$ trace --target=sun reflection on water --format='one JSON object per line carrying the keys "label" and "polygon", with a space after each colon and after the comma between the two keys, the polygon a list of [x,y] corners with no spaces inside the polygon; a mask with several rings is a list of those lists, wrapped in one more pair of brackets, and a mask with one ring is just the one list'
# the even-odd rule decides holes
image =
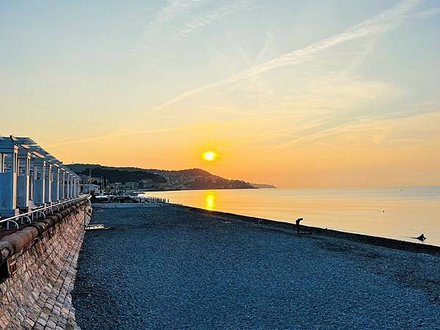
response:
{"label": "sun reflection on water", "polygon": [[205,209],[208,210],[214,210],[215,208],[216,195],[214,191],[207,191],[205,195]]}

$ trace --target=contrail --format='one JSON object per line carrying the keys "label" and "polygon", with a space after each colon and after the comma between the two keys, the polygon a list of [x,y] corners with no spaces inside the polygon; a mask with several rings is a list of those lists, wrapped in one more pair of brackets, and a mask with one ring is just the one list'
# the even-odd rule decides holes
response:
{"label": "contrail", "polygon": [[234,83],[263,73],[280,67],[300,64],[310,59],[316,54],[324,50],[346,42],[358,39],[381,34],[392,29],[405,19],[407,14],[411,9],[419,4],[423,0],[407,0],[400,3],[391,9],[385,11],[365,21],[350,28],[344,32],[312,44],[302,49],[296,50],[282,55],[278,57],[240,72],[228,78],[186,91],[156,107],[157,111],[187,98],[191,96],[212,88]]}
{"label": "contrail", "polygon": [[163,128],[151,129],[135,131],[131,130],[127,131],[119,131],[108,134],[96,136],[91,136],[83,138],[64,141],[55,143],[48,145],[48,147],[57,147],[71,144],[75,144],[79,143],[88,142],[101,139],[118,137],[128,135],[136,135],[158,133],[180,131],[187,129],[190,129],[190,127],[178,127],[176,128]]}
{"label": "contrail", "polygon": [[148,26],[148,31],[156,31],[162,28],[166,24],[173,21],[181,15],[185,14],[195,7],[202,5],[207,0],[171,0],[173,1],[168,1],[167,5],[161,9],[156,17]]}
{"label": "contrail", "polygon": [[229,5],[219,8],[215,11],[211,12],[188,23],[181,29],[177,33],[176,37],[180,38],[184,38],[195,31],[206,27],[216,22],[225,17],[244,11],[249,11],[247,10],[262,8],[262,6],[250,6],[244,3],[240,4],[235,4]]}

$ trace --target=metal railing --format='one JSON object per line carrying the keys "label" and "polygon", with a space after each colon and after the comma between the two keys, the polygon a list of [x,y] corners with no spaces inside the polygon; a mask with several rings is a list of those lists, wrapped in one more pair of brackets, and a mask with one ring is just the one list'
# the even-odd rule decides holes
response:
{"label": "metal railing", "polygon": [[90,199],[90,195],[83,196],[63,201],[46,206],[42,206],[34,209],[30,212],[22,213],[18,215],[3,219],[0,218],[0,228],[6,222],[6,229],[9,230],[10,228],[10,224],[14,225],[16,229],[20,228],[19,221],[22,225],[26,222],[31,225],[33,221],[47,218],[47,216],[73,205],[79,201],[87,199]]}

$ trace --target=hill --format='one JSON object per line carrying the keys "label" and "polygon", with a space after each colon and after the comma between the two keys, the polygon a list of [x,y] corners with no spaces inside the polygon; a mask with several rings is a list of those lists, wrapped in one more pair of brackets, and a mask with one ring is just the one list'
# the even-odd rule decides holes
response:
{"label": "hill", "polygon": [[104,166],[97,164],[72,164],[67,166],[72,169],[76,173],[85,177],[90,175],[96,181],[103,181],[106,185],[113,186],[117,184],[128,186],[133,189],[156,190],[180,190],[203,189],[255,189],[256,187],[247,182],[240,180],[230,180],[212,174],[204,170],[196,168],[192,169],[175,170],[144,169],[132,167],[114,167]]}

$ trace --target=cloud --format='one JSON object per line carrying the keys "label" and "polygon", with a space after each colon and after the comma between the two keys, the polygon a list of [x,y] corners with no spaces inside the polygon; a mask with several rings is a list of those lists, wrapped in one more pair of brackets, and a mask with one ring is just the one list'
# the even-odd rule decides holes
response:
{"label": "cloud", "polygon": [[197,18],[188,23],[182,28],[177,32],[177,37],[181,38],[185,38],[190,34],[196,31],[204,28],[214,23],[227,16],[229,16],[239,12],[245,11],[253,9],[261,8],[261,6],[249,6],[244,3],[239,4],[235,4],[224,6],[214,11]]}
{"label": "cloud", "polygon": [[92,136],[70,140],[54,143],[46,146],[49,147],[57,147],[67,145],[84,143],[99,140],[115,138],[124,136],[137,135],[142,135],[149,134],[173,132],[189,130],[193,129],[193,126],[189,127],[164,128],[140,130],[125,130],[113,132],[104,135]]}
{"label": "cloud", "polygon": [[206,90],[230,84],[259,75],[268,71],[276,69],[285,66],[297,65],[309,60],[315,55],[322,51],[346,42],[362,38],[380,35],[394,28],[405,19],[409,11],[421,2],[421,0],[407,0],[400,3],[391,9],[385,11],[374,17],[352,27],[343,32],[331,37],[314,43],[304,48],[287,53],[261,64],[255,66],[231,76],[228,78],[189,90],[163,103],[156,108],[158,110],[162,109]]}
{"label": "cloud", "polygon": [[161,9],[153,21],[148,24],[147,28],[147,32],[156,32],[162,29],[164,25],[173,21],[179,17],[187,13],[192,9],[208,1],[206,0],[169,0],[166,6]]}
{"label": "cloud", "polygon": [[[339,135],[345,133],[349,134],[359,127],[368,127],[371,129],[378,127],[378,123],[387,123],[384,128],[392,122],[400,123],[404,121],[409,122],[414,118],[421,118],[433,116],[438,116],[440,113],[440,105],[434,102],[430,103],[409,105],[405,108],[402,108],[398,111],[387,113],[379,113],[373,116],[358,116],[347,118],[343,116],[338,117],[330,116],[326,118],[319,118],[307,128],[296,131],[282,143],[276,146],[279,148],[291,147],[324,139],[334,135]],[[432,123],[437,127],[437,121]],[[412,137],[408,135],[408,139]],[[423,124],[421,127],[425,127]]]}

